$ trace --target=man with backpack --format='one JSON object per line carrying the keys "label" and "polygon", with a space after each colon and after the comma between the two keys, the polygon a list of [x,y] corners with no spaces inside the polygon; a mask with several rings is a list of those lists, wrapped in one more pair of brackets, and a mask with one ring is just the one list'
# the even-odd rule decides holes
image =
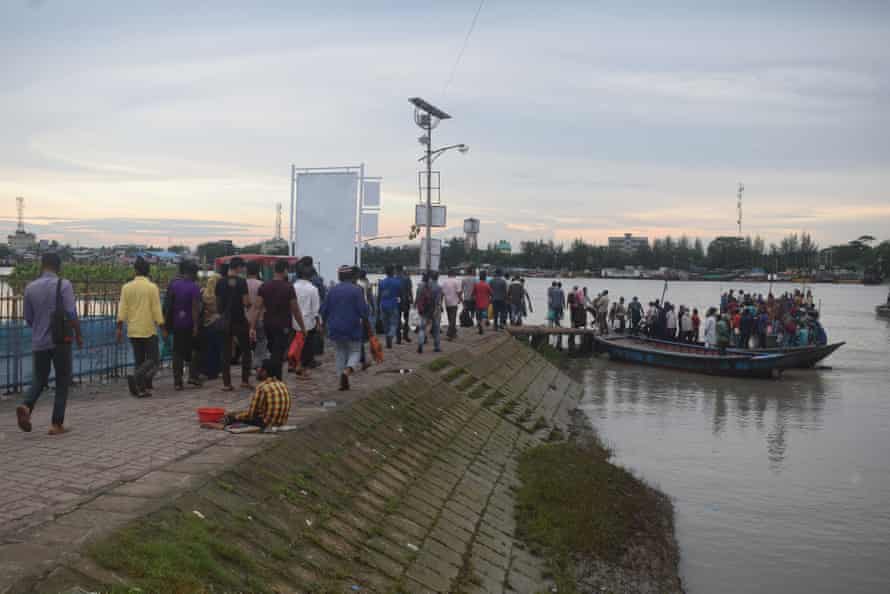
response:
{"label": "man with backpack", "polygon": [[34,372],[31,385],[23,402],[16,410],[18,426],[27,433],[32,430],[31,413],[42,392],[48,386],[51,367],[55,372],[55,397],[49,434],[56,435],[64,433],[64,420],[68,391],[71,383],[72,371],[71,334],[79,348],[83,343],[79,321],[76,316],[75,298],[71,282],[58,277],[62,263],[56,253],[45,253],[41,259],[41,276],[27,285],[24,296],[24,317],[31,331],[33,366]]}
{"label": "man with backpack", "polygon": [[438,283],[438,272],[433,271],[428,275],[424,274],[415,299],[415,306],[420,318],[417,352],[422,353],[426,339],[428,326],[434,341],[434,352],[440,352],[440,327],[442,308],[442,290]]}

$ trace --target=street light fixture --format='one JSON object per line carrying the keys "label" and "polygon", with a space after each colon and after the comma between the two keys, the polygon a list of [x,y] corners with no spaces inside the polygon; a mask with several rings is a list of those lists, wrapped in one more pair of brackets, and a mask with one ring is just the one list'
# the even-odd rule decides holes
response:
{"label": "street light fixture", "polygon": [[426,234],[426,270],[428,279],[432,264],[432,240],[431,236],[432,220],[432,176],[431,165],[436,158],[448,150],[456,149],[463,154],[469,151],[469,146],[465,144],[456,144],[436,149],[432,149],[432,130],[437,127],[441,120],[452,119],[449,114],[418,97],[408,99],[415,109],[414,116],[416,125],[425,131],[425,135],[418,139],[421,145],[425,146],[425,154],[418,161],[426,161]]}

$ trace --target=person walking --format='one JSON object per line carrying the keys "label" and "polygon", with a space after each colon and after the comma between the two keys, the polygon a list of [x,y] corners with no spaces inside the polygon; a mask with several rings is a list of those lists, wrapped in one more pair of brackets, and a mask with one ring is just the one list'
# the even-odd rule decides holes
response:
{"label": "person walking", "polygon": [[474,298],[474,288],[476,280],[472,270],[467,270],[466,275],[461,280],[461,297],[463,301],[463,311],[461,315],[461,325],[467,327],[472,327],[476,312]]}
{"label": "person walking", "polygon": [[634,296],[627,308],[631,323],[631,336],[638,336],[641,321],[643,317],[643,309],[642,305],[639,301],[637,296]]}
{"label": "person walking", "polygon": [[166,310],[164,315],[167,331],[173,335],[173,363],[174,389],[180,391],[184,389],[183,379],[185,361],[189,363],[188,384],[196,386],[202,385],[199,378],[200,350],[195,348],[200,324],[201,292],[196,280],[197,276],[197,265],[184,260],[180,265],[180,276],[168,285],[165,302]]}
{"label": "person walking", "polygon": [[497,269],[495,273],[495,277],[488,283],[491,290],[491,300],[494,316],[493,322],[495,331],[498,331],[506,327],[507,319],[507,298],[508,286],[502,270]]}
{"label": "person walking", "polygon": [[68,393],[72,378],[72,359],[71,346],[72,334],[78,348],[84,346],[80,325],[76,315],[76,306],[73,288],[70,281],[60,278],[61,261],[57,253],[45,253],[41,258],[41,275],[26,286],[24,294],[24,313],[25,321],[31,329],[32,363],[33,374],[31,384],[24,400],[16,409],[17,422],[20,429],[26,432],[32,431],[31,415],[38,399],[48,385],[51,368],[55,373],[55,394],[49,435],[59,435],[65,432],[64,424]]}
{"label": "person walking", "polygon": [[411,279],[403,265],[399,265],[398,270],[401,283],[400,304],[400,309],[403,317],[402,336],[405,342],[411,343],[410,333],[411,331],[410,324],[410,311],[413,304],[413,287]]}
{"label": "person walking", "polygon": [[231,366],[236,340],[240,349],[241,361],[241,388],[250,388],[251,355],[249,341],[249,325],[245,310],[251,306],[247,282],[240,276],[244,268],[244,261],[239,257],[235,257],[230,260],[227,276],[219,280],[216,286],[217,309],[222,319],[223,329],[222,369],[223,391],[232,391]]}
{"label": "person walking", "polygon": [[444,307],[447,315],[448,325],[448,330],[446,336],[448,340],[454,340],[457,336],[457,326],[458,328],[457,315],[458,307],[461,302],[461,283],[456,277],[456,270],[450,269],[446,278],[440,283]]}
{"label": "person walking", "polygon": [[716,324],[717,326],[716,310],[713,306],[707,310],[704,328],[704,342],[706,348],[715,348],[717,345],[717,333]]}
{"label": "person walking", "polygon": [[678,322],[675,310],[672,304],[666,302],[665,307],[665,325],[666,331],[664,337],[667,340],[674,341],[677,337],[677,332]]}
{"label": "person walking", "polygon": [[250,305],[247,309],[246,313],[248,324],[256,329],[255,335],[250,337],[252,356],[252,368],[257,370],[265,359],[269,358],[269,347],[263,320],[263,312],[259,305],[258,293],[264,282],[260,278],[260,266],[258,261],[252,260],[246,263],[246,280]]}
{"label": "person walking", "polygon": [[620,297],[615,309],[615,315],[618,325],[618,332],[622,334],[625,332],[626,326],[626,322],[627,306],[626,308],[624,297]]}
{"label": "person walking", "polygon": [[354,269],[350,266],[343,266],[338,269],[339,283],[329,290],[327,297],[322,303],[320,314],[327,329],[329,338],[335,343],[337,373],[340,379],[340,391],[350,390],[350,377],[355,371],[360,362],[360,354],[364,325],[368,319],[368,308],[362,291],[354,282]]}
{"label": "person walking", "polygon": [[476,316],[478,328],[478,332],[481,336],[484,331],[484,325],[488,315],[488,309],[491,302],[492,291],[490,285],[486,280],[487,276],[484,271],[480,271],[479,276],[479,281],[475,283],[473,291],[473,299],[476,310]]}
{"label": "person walking", "polygon": [[415,303],[420,320],[417,351],[419,355],[423,353],[423,347],[426,343],[427,331],[432,335],[434,343],[434,352],[441,352],[440,335],[440,324],[442,309],[442,291],[437,282],[438,273],[434,271],[428,275],[424,273],[421,283],[418,287]]}
{"label": "person walking", "polygon": [[600,334],[604,335],[609,333],[609,328],[607,319],[609,310],[609,295],[608,290],[604,290],[600,296],[597,305],[597,317],[599,325]]}
{"label": "person walking", "polygon": [[136,277],[122,287],[118,310],[116,337],[118,344],[122,341],[124,323],[127,327],[127,336],[131,343],[134,359],[134,373],[127,376],[128,385],[131,395],[141,398],[151,396],[153,378],[159,367],[160,361],[157,327],[161,327],[164,339],[168,338],[161,307],[159,289],[148,277],[150,269],[149,264],[141,257],[137,257],[134,264]]}
{"label": "person walking", "polygon": [[392,349],[393,339],[398,344],[402,344],[402,334],[400,330],[400,304],[402,281],[394,276],[394,268],[391,264],[385,267],[385,277],[378,286],[378,294],[382,318],[386,336],[386,345],[388,349]]}
{"label": "person walking", "polygon": [[[283,379],[282,368],[293,319],[304,336],[305,342],[306,328],[294,287],[287,280],[288,264],[286,260],[277,260],[274,266],[273,280],[263,283],[259,288],[255,305],[257,314],[250,318],[250,340],[257,336],[257,320],[262,320],[265,335],[268,342],[269,358],[272,364],[270,375],[274,378]],[[302,365],[297,370],[298,376],[306,377]]]}
{"label": "person walking", "polygon": [[222,319],[217,310],[216,288],[222,276],[214,271],[210,271],[201,295],[203,310],[201,317],[201,330],[198,344],[201,373],[208,379],[212,380],[217,378],[221,373],[222,361],[222,344],[223,340]]}
{"label": "person walking", "polygon": [[[304,374],[308,375],[308,371],[314,367],[314,361],[321,332],[319,327],[320,323],[319,313],[320,307],[320,297],[318,289],[311,281],[314,271],[311,266],[298,266],[298,277],[293,286],[306,331],[304,345],[301,354],[300,363]],[[291,329],[298,329],[297,322],[294,318]]]}

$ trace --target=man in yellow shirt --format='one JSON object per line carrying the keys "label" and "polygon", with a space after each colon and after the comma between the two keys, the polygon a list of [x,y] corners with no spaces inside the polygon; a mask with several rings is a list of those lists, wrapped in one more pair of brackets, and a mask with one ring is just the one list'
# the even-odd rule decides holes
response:
{"label": "man in yellow shirt", "polygon": [[161,308],[159,289],[148,277],[149,265],[142,257],[138,257],[135,262],[136,277],[122,287],[117,320],[117,342],[122,342],[124,322],[127,324],[127,334],[132,346],[134,358],[134,372],[127,379],[131,394],[139,398],[151,396],[152,378],[158,369],[160,361],[157,327],[161,327],[165,339],[167,334]]}

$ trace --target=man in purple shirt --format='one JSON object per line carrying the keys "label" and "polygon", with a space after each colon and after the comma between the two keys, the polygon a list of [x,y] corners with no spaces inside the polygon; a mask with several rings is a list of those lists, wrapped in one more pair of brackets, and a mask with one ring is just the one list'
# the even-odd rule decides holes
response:
{"label": "man in purple shirt", "polygon": [[[55,398],[49,435],[63,434],[65,430],[63,425],[69,387],[71,383],[72,372],[71,333],[79,348],[83,345],[79,322],[76,317],[75,299],[71,283],[58,277],[61,266],[59,255],[47,252],[41,259],[41,276],[27,285],[24,297],[24,311],[26,321],[32,330],[33,373],[31,386],[22,405],[18,406],[16,411],[19,428],[27,432],[32,431],[31,414],[40,394],[48,385],[51,367],[55,369]],[[61,301],[64,317],[55,316],[57,301]]]}
{"label": "man in purple shirt", "polygon": [[200,362],[198,349],[194,348],[198,334],[201,299],[201,291],[196,282],[198,268],[196,264],[187,261],[180,264],[180,275],[168,287],[166,296],[164,317],[168,332],[173,335],[173,365],[174,387],[178,392],[183,389],[183,380],[184,362],[189,360],[189,385],[201,386],[198,376]]}

